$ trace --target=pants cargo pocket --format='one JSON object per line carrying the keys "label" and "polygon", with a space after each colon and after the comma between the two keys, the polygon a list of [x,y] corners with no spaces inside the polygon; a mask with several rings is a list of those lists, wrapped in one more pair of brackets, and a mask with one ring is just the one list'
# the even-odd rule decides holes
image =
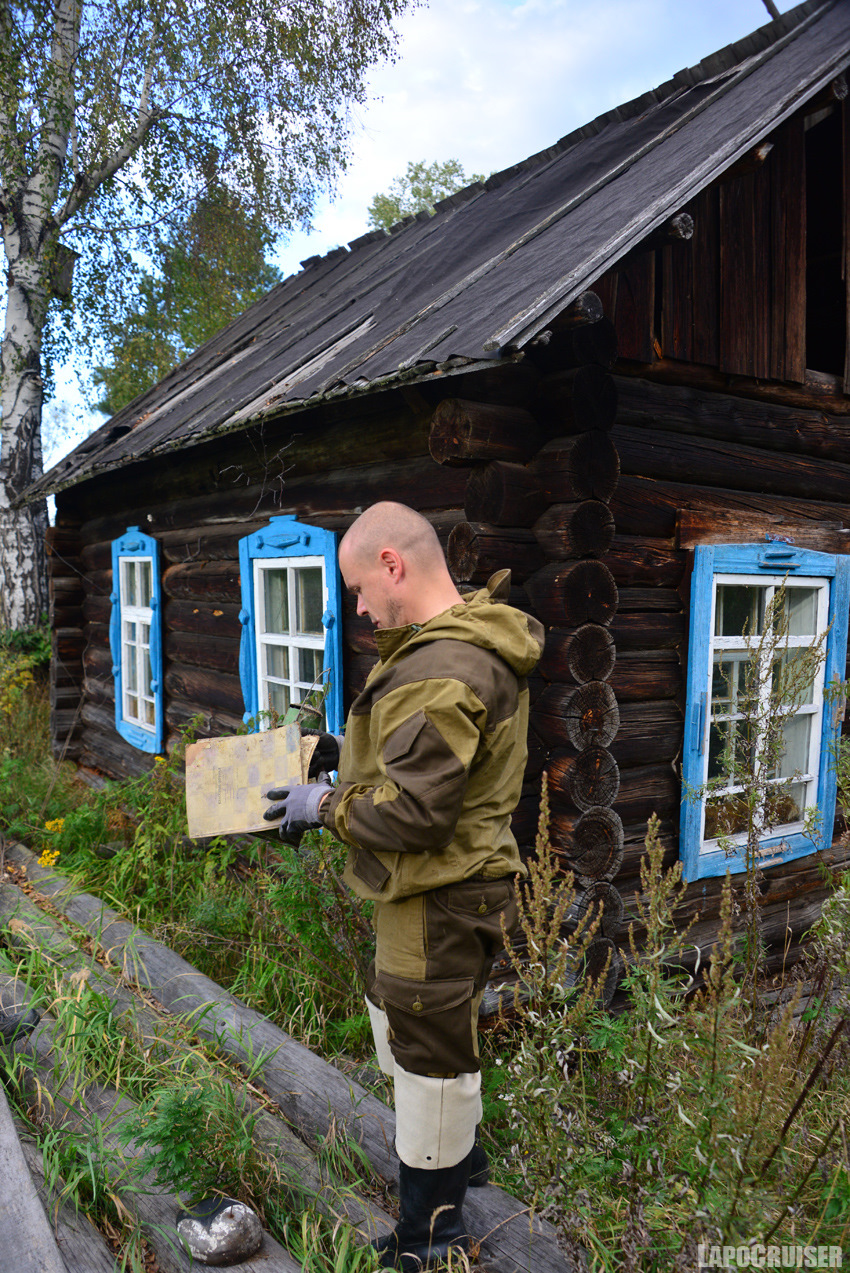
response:
{"label": "pants cargo pocket", "polygon": [[394,1057],[408,1073],[438,1076],[477,1072],[480,1067],[475,1048],[473,1013],[474,981],[472,977],[447,980],[412,980],[379,971],[370,994],[387,1014],[390,1027],[390,1046]]}

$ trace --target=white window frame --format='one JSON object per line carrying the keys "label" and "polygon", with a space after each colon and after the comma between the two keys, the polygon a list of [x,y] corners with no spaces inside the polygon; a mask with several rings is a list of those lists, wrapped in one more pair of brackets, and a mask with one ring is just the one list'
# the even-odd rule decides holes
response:
{"label": "white window frame", "polygon": [[[253,577],[255,605],[255,650],[259,709],[263,714],[260,719],[260,729],[268,729],[271,724],[270,714],[272,710],[269,688],[270,684],[286,686],[289,692],[289,704],[294,707],[300,704],[311,688],[322,692],[322,677],[309,684],[297,676],[298,654],[299,649],[318,650],[324,655],[326,640],[324,629],[320,634],[300,633],[296,625],[296,577],[299,571],[319,568],[322,573],[322,592],[321,613],[326,612],[328,607],[328,589],[324,556],[310,556],[267,558],[254,558],[253,563]],[[287,576],[287,594],[289,631],[284,633],[266,632],[264,573],[285,572]],[[268,673],[266,654],[268,648],[286,649],[288,654],[289,678],[284,678]]]}
{"label": "white window frame", "polygon": [[[155,618],[153,606],[131,605],[128,600],[128,569],[132,568],[136,575],[136,595],[139,596],[140,566],[147,565],[150,571],[151,584],[150,595],[153,599],[154,560],[149,555],[121,556],[119,586],[121,622],[121,716],[124,721],[153,735],[156,731],[156,700],[152,685],[155,678],[153,667],[152,642]],[[130,690],[129,662],[134,664],[137,691]],[[147,649],[150,674],[145,687],[144,654]],[[150,704],[153,721],[147,720],[143,714],[144,703]],[[134,639],[130,637],[127,630],[130,624],[136,624],[138,636]],[[132,696],[138,700],[138,713],[133,714],[129,701]],[[147,642],[140,640],[140,626],[146,627],[148,636]]]}

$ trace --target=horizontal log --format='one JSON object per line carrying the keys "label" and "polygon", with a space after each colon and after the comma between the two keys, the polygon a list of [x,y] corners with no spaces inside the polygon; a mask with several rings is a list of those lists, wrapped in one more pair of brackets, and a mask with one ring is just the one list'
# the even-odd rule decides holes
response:
{"label": "horizontal log", "polygon": [[86,597],[82,607],[82,614],[86,623],[97,624],[108,626],[111,620],[112,604],[108,596],[99,595]]}
{"label": "horizontal log", "polygon": [[681,434],[659,429],[648,430],[618,422],[614,434],[622,472],[685,482],[697,472],[703,484],[799,497],[840,499],[850,487],[850,465],[794,453],[773,452],[750,446]]}
{"label": "horizontal log", "polygon": [[82,560],[79,555],[67,556],[59,556],[55,555],[48,555],[45,563],[47,576],[52,579],[58,579],[62,578],[75,579],[79,578],[84,572]]}
{"label": "horizontal log", "polygon": [[677,523],[677,548],[690,551],[698,545],[723,544],[764,543],[767,539],[784,541],[799,547],[834,553],[850,551],[850,530],[845,529],[840,520],[804,523],[776,514],[756,513],[742,510],[684,509],[679,512]]}
{"label": "horizontal log", "polygon": [[70,628],[56,628],[51,634],[51,658],[61,663],[78,664],[82,656],[85,643],[84,631],[77,626]]}
{"label": "horizontal log", "polygon": [[591,559],[556,563],[545,566],[525,581],[525,588],[535,612],[543,622],[555,626],[578,627],[586,623],[610,624],[618,606],[618,590],[610,571],[603,563]]}
{"label": "horizontal log", "polygon": [[618,352],[616,330],[610,319],[602,318],[596,322],[569,329],[559,329],[555,325],[526,346],[525,353],[544,374],[588,364],[594,364],[608,370],[615,364]]}
{"label": "horizontal log", "polygon": [[591,430],[609,431],[617,415],[617,391],[614,379],[602,366],[591,363],[546,376],[539,382],[537,413],[541,421],[552,433],[573,434]]}
{"label": "horizontal log", "polygon": [[80,765],[118,780],[139,777],[153,768],[154,758],[152,754],[140,751],[124,741],[114,730],[110,734],[87,725],[81,738],[82,746],[79,757]]}
{"label": "horizontal log", "polygon": [[577,751],[590,747],[607,747],[617,734],[620,719],[616,699],[610,686],[603,682],[590,682],[576,688],[551,684],[546,687],[531,710],[531,720],[534,728],[541,738],[551,746],[568,745]]}
{"label": "horizontal log", "polygon": [[157,536],[162,557],[168,564],[186,564],[190,562],[223,561],[238,562],[240,540],[267,525],[268,517],[216,526],[197,526],[162,532]]}
{"label": "horizontal log", "polygon": [[648,613],[634,612],[623,612],[621,608],[613,619],[609,630],[617,650],[672,648],[679,646],[685,640],[685,620],[682,612],[676,614],[652,612]]}
{"label": "horizontal log", "polygon": [[610,436],[597,430],[554,439],[541,448],[530,465],[531,470],[541,483],[545,495],[550,503],[577,502],[593,499],[609,502],[615,490],[620,471],[620,466],[616,448]]}
{"label": "horizontal log", "polygon": [[609,552],[614,538],[615,524],[614,518],[608,505],[598,500],[587,500],[576,503],[563,503],[551,505],[534,523],[533,532],[547,558],[557,561],[588,556],[603,557]]}
{"label": "horizontal log", "polygon": [[618,612],[640,611],[645,612],[668,612],[677,613],[682,610],[682,602],[678,592],[671,588],[653,587],[624,587],[619,589]]}
{"label": "horizontal log", "polygon": [[115,684],[111,674],[107,677],[95,678],[87,677],[84,686],[85,700],[102,705],[114,705],[115,695]]}
{"label": "horizontal log", "polygon": [[93,543],[87,543],[83,545],[80,551],[81,560],[87,572],[92,570],[99,571],[111,569],[112,561],[112,540],[101,540]]}
{"label": "horizontal log", "polygon": [[[463,468],[435,467],[423,439],[422,454],[399,460],[346,465],[342,453],[329,460],[327,472],[299,475],[289,469],[283,486],[267,480],[245,486],[222,481],[222,487],[199,494],[183,493],[180,497],[144,505],[134,515],[144,520],[147,532],[157,536],[162,532],[188,526],[221,525],[226,519],[238,528],[245,520],[289,514],[308,524],[326,526],[329,515],[356,515],[356,511],[381,499],[396,499],[412,506],[425,515],[431,510],[462,507],[468,473]],[[87,545],[112,540],[126,529],[129,509],[135,508],[139,493],[137,478],[120,512],[87,521],[82,534]],[[371,446],[376,440],[371,424],[363,435]],[[221,455],[222,468],[232,463],[232,456]]]}
{"label": "horizontal log", "polygon": [[180,733],[200,716],[200,724],[197,728],[198,737],[221,737],[235,734],[242,725],[242,716],[216,710],[202,709],[196,704],[169,696],[166,702],[165,717],[167,724],[176,732]]}
{"label": "horizontal log", "polygon": [[623,769],[620,775],[620,786],[618,798],[612,803],[624,823],[645,822],[652,814],[673,818],[677,816],[681,798],[681,783],[671,764],[655,764]]}
{"label": "horizontal log", "polygon": [[183,664],[171,663],[166,667],[165,682],[166,693],[198,705],[201,711],[220,710],[234,716],[241,716],[245,709],[240,678],[236,675],[229,675]]}
{"label": "horizontal log", "polygon": [[85,592],[87,597],[94,595],[111,596],[113,583],[111,568],[97,571],[91,570],[86,573],[85,580]]}
{"label": "horizontal log", "polygon": [[576,817],[554,807],[550,812],[550,836],[552,844],[567,867],[586,880],[612,880],[619,870],[623,855],[623,825],[618,815],[609,807],[594,807]]}
{"label": "horizontal log", "polygon": [[164,572],[162,580],[163,589],[168,596],[179,600],[208,601],[213,600],[235,603],[241,601],[240,575],[238,564],[233,561],[221,562],[209,562],[198,564],[173,565]]}
{"label": "horizontal log", "polygon": [[72,708],[51,709],[49,716],[49,730],[51,738],[55,741],[63,741],[67,738],[79,738],[83,727],[79,707]]}
{"label": "horizontal log", "polygon": [[497,526],[530,527],[539,515],[544,499],[541,484],[533,473],[525,466],[503,461],[494,461],[472,471],[467,484],[464,499],[464,511],[468,521],[490,523]]}
{"label": "horizontal log", "polygon": [[82,737],[77,738],[51,739],[50,744],[52,758],[60,763],[65,761],[76,762],[80,759],[83,748]]}
{"label": "horizontal log", "polygon": [[578,628],[566,630],[550,629],[546,634],[545,646],[538,670],[547,680],[564,684],[582,684],[592,681],[604,681],[609,678],[614,667],[616,656],[614,640],[610,629],[597,624],[587,624]]}
{"label": "horizontal log", "polygon": [[619,706],[620,724],[618,732],[609,748],[620,766],[622,778],[625,768],[644,764],[649,756],[656,763],[673,759],[680,753],[683,741],[684,726],[682,713],[678,705],[672,700],[667,701],[623,703]]}
{"label": "horizontal log", "polygon": [[620,784],[620,776],[618,766],[611,753],[604,748],[593,746],[576,753],[558,751],[550,756],[545,769],[550,797],[553,804],[565,804],[574,806],[578,811],[585,811],[594,806],[610,806],[615,803]]}
{"label": "horizontal log", "polygon": [[528,755],[524,775],[524,783],[537,780],[543,771],[547,758],[548,752],[546,746],[533,729],[529,727],[527,737]]}
{"label": "horizontal log", "polygon": [[105,649],[110,648],[110,630],[108,624],[94,623],[87,623],[84,628],[85,642],[87,647],[97,647]]}
{"label": "horizontal log", "polygon": [[[721,513],[737,510],[767,517],[777,516],[800,525],[800,535],[807,535],[818,527],[811,527],[812,522],[847,522],[847,504],[820,500],[807,500],[761,494],[754,492],[692,484],[688,482],[667,482],[631,475],[622,475],[610,504],[619,533],[672,539],[676,533],[679,510],[712,510]],[[828,531],[824,542],[830,543]]]}
{"label": "horizontal log", "polygon": [[85,726],[94,728],[107,735],[115,729],[115,711],[113,706],[85,701],[82,706],[80,713],[81,719]]}
{"label": "horizontal log", "polygon": [[240,640],[242,626],[238,618],[241,608],[241,602],[193,601],[184,601],[168,598],[163,611],[165,628],[172,631],[208,637],[212,642],[221,639]]}
{"label": "horizontal log", "polygon": [[79,527],[69,528],[53,525],[47,527],[44,539],[46,556],[49,558],[55,556],[66,556],[71,557],[80,553],[80,536]]}
{"label": "horizontal log", "polygon": [[687,559],[684,553],[672,548],[667,541],[619,535],[615,535],[610,549],[603,558],[619,588],[638,587],[643,586],[673,588],[678,585],[684,574]]}
{"label": "horizontal log", "polygon": [[51,709],[57,709],[76,708],[81,699],[81,691],[79,686],[61,686],[51,683],[49,693],[49,697]]}
{"label": "horizontal log", "polygon": [[818,410],[835,415],[850,415],[850,399],[844,395],[843,376],[806,369],[804,383],[794,385],[729,374],[710,367],[663,358],[654,360],[651,364],[631,363],[622,368],[627,374],[667,385],[684,385],[718,393],[731,393],[738,397],[757,400],[779,406]]}
{"label": "horizontal log", "polygon": [[618,421],[625,424],[738,443],[775,452],[786,451],[846,462],[850,453],[850,420],[841,416],[828,416],[826,412],[752,400],[686,386],[666,385],[619,375],[615,379],[619,397]]}
{"label": "horizontal log", "polygon": [[610,678],[610,685],[619,703],[675,698],[683,689],[683,675],[678,653],[674,650],[658,650],[660,651],[620,652]]}
{"label": "horizontal log", "polygon": [[484,583],[495,571],[506,568],[511,570],[512,578],[522,582],[543,564],[543,554],[531,529],[499,527],[477,522],[460,521],[454,528],[449,538],[446,556],[449,569],[456,580]]}
{"label": "horizontal log", "polygon": [[49,579],[48,586],[51,603],[62,606],[81,605],[84,597],[83,582],[79,576],[75,575],[71,577],[53,577]]}
{"label": "horizontal log", "polygon": [[214,640],[204,635],[166,631],[164,643],[165,658],[170,662],[187,664],[239,676],[240,640],[231,640],[216,636]]}
{"label": "horizontal log", "polygon": [[429,449],[432,457],[439,465],[462,465],[477,461],[502,460],[522,463],[533,455],[539,445],[539,430],[533,416],[523,408],[498,406],[447,397],[438,406],[433,417],[429,439]]}
{"label": "horizontal log", "polygon": [[345,660],[345,686],[347,694],[352,698],[357,696],[365,685],[367,677],[377,661],[377,655],[373,656],[366,654],[349,654]]}
{"label": "horizontal log", "polygon": [[55,605],[50,606],[50,621],[51,627],[81,627],[83,622],[85,601],[81,604],[69,606]]}
{"label": "horizontal log", "polygon": [[92,646],[87,646],[83,653],[83,667],[86,677],[91,677],[95,679],[101,679],[105,677],[112,679],[112,656],[108,647]]}
{"label": "horizontal log", "polygon": [[511,817],[511,830],[519,846],[530,846],[534,845],[538,831],[539,811],[539,798],[534,796],[525,796],[520,799]]}

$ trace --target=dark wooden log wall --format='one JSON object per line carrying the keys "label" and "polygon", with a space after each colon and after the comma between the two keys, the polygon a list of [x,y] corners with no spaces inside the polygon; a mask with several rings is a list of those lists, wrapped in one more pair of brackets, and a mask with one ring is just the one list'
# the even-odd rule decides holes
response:
{"label": "dark wooden log wall", "polygon": [[[55,627],[52,674],[53,746],[90,768],[117,778],[136,775],[150,768],[153,758],[128,745],[114,729],[114,687],[109,639],[112,540],[135,523],[158,538],[161,555],[166,742],[171,750],[187,722],[200,715],[202,736],[233,732],[240,724],[244,708],[238,671],[241,595],[237,542],[276,515],[291,514],[306,522],[341,531],[373,500],[396,497],[418,507],[432,521],[443,543],[462,516],[466,473],[436,466],[428,455],[428,426],[436,402],[407,392],[409,401],[386,398],[373,404],[368,429],[357,409],[347,424],[333,414],[293,436],[292,424],[268,426],[254,436],[195,448],[161,462],[141,465],[58,496],[58,521],[50,536],[51,604]],[[370,623],[359,621],[347,605],[343,620],[347,700],[358,691],[376,655]],[[514,393],[510,371],[498,390],[509,402]],[[262,457],[281,455],[269,466]]]}

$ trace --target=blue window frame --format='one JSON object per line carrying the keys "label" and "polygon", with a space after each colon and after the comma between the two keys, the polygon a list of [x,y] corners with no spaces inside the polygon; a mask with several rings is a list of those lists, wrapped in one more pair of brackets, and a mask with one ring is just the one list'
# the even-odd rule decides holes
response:
{"label": "blue window frame", "polygon": [[115,692],[115,725],[119,734],[138,749],[153,753],[162,752],[164,719],[162,682],[161,595],[159,572],[159,547],[156,540],[132,526],[112,544],[113,588],[111,598],[110,641]]}
{"label": "blue window frame", "polygon": [[734,786],[707,800],[702,792],[708,779],[723,781],[718,759],[739,717],[737,696],[743,681],[737,667],[749,657],[743,631],[757,632],[760,616],[778,586],[786,585],[790,649],[807,646],[828,630],[825,657],[808,697],[785,727],[786,751],[776,781],[794,779],[787,787],[789,821],[774,828],[762,844],[768,866],[811,854],[822,845],[803,832],[805,811],[815,806],[826,843],[831,842],[836,800],[836,779],[831,749],[840,734],[840,723],[835,706],[824,702],[824,686],[844,679],[850,598],[850,557],[798,549],[776,542],[696,547],[692,583],[679,852],[687,881],[745,871],[744,846],[739,855],[728,856],[717,840],[717,802],[726,801],[726,817],[734,799]]}
{"label": "blue window frame", "polygon": [[256,721],[265,729],[272,709],[282,718],[290,708],[301,703],[311,688],[327,686],[324,708],[326,729],[339,734],[343,725],[341,614],[341,585],[338,567],[336,537],[333,532],[299,523],[293,516],[272,517],[268,525],[239,542],[242,600],[241,621],[240,674],[245,704],[245,723]]}

